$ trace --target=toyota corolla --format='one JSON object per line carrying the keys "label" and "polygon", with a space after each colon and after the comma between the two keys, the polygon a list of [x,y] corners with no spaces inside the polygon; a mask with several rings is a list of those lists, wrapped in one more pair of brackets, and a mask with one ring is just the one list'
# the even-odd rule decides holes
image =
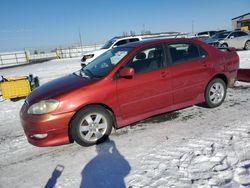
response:
{"label": "toyota corolla", "polygon": [[226,97],[227,87],[233,86],[236,78],[239,64],[239,58],[236,52],[233,48],[219,50],[205,43],[195,39],[157,39],[159,40],[143,41],[126,44],[110,50],[101,55],[85,67],[77,72],[55,80],[45,84],[33,91],[26,99],[20,112],[21,122],[28,140],[32,144],[36,146],[52,146],[70,143],[75,141],[82,146],[90,146],[104,141],[110,135],[112,128],[118,129],[130,124],[155,115],[161,113],[172,111],[193,105],[203,103],[210,108],[220,106]]}

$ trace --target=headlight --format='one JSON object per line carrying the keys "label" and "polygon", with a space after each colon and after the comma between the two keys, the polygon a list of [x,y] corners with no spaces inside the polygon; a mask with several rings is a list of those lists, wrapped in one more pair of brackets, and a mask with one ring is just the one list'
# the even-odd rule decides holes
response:
{"label": "headlight", "polygon": [[29,107],[28,112],[28,114],[44,114],[54,111],[58,107],[59,103],[60,102],[52,99],[50,100],[44,100],[34,104],[33,105]]}

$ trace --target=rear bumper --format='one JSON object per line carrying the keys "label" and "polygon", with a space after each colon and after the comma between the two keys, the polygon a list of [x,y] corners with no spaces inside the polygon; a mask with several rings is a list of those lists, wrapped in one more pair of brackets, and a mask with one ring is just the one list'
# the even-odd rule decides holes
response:
{"label": "rear bumper", "polygon": [[[25,107],[23,106],[20,112],[20,116],[21,122],[22,125],[28,141],[31,144],[35,146],[41,147],[50,146],[55,146],[60,145],[67,144],[70,142],[68,132],[68,126],[71,119],[74,113],[75,112],[71,112],[62,114],[55,115],[51,114],[39,115],[31,115],[27,114]],[[42,135],[47,135],[43,138],[39,138],[35,136],[37,135]]]}

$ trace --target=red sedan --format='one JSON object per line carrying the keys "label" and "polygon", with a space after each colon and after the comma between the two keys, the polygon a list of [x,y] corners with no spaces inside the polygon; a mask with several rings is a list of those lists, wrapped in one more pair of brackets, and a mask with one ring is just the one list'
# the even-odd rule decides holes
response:
{"label": "red sedan", "polygon": [[80,145],[87,146],[102,142],[110,135],[112,127],[119,128],[160,113],[171,111],[201,103],[205,103],[208,107],[213,108],[221,105],[225,98],[227,87],[233,86],[236,78],[239,64],[239,57],[233,48],[220,50],[195,39],[163,39],[161,40],[155,40],[130,43],[110,50],[103,54],[79,71],[43,85],[31,93],[27,98],[20,112],[21,121],[28,140],[32,144],[36,146],[52,146],[66,144],[75,141]]}

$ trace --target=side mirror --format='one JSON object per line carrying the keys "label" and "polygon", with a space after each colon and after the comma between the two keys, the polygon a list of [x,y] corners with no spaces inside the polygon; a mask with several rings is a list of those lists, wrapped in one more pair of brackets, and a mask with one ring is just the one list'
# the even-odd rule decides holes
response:
{"label": "side mirror", "polygon": [[85,63],[81,63],[81,67],[83,68],[87,65]]}
{"label": "side mirror", "polygon": [[115,45],[111,48],[116,48],[118,46],[116,45]]}
{"label": "side mirror", "polygon": [[133,77],[135,73],[133,68],[127,67],[128,68],[124,68],[120,70],[119,75],[120,78],[125,78],[129,79],[133,78]]}
{"label": "side mirror", "polygon": [[234,37],[235,36],[230,36],[230,39],[233,39]]}

